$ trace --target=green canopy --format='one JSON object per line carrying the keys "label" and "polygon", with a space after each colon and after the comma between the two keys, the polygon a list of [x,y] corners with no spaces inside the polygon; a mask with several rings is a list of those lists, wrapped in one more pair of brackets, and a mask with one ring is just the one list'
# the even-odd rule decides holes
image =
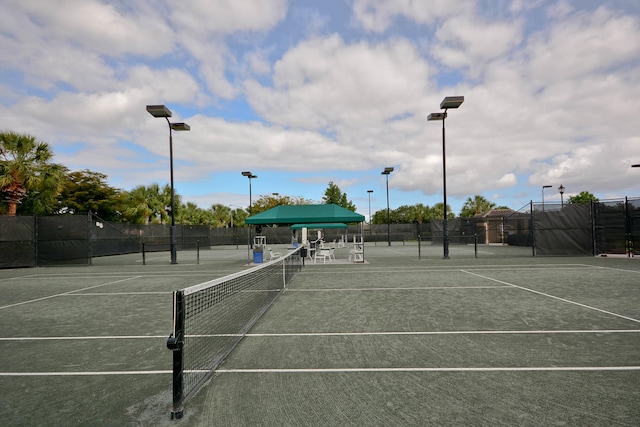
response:
{"label": "green canopy", "polygon": [[310,223],[308,224],[293,224],[290,228],[294,230],[298,230],[303,228],[314,229],[336,229],[340,228],[344,229],[348,228],[347,224],[343,223]]}
{"label": "green canopy", "polygon": [[281,205],[247,218],[246,223],[255,225],[276,224],[297,224],[340,223],[354,223],[363,222],[365,218],[364,216],[334,204],[319,204],[317,205]]}

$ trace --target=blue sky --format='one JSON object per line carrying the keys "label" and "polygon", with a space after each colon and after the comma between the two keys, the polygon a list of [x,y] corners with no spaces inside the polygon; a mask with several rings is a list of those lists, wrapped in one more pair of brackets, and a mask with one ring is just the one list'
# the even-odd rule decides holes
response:
{"label": "blue sky", "polygon": [[640,3],[633,0],[589,1],[482,0],[478,1],[366,0],[196,0],[190,1],[0,0],[3,12],[0,17],[0,105],[3,129],[31,133],[52,145],[58,161],[73,170],[88,169],[108,175],[110,185],[125,189],[169,181],[168,129],[165,120],[152,118],[145,110],[146,104],[164,104],[173,111],[173,121],[187,121],[192,131],[174,133],[175,186],[184,199],[205,208],[217,203],[247,207],[249,186],[241,171],[250,170],[259,177],[252,181],[253,198],[274,193],[320,201],[331,180],[368,216],[370,190],[372,212],[386,208],[385,166],[396,168],[389,178],[390,207],[420,203],[431,206],[442,201],[442,123],[425,120],[445,96],[464,95],[465,101],[458,110],[450,110],[446,123],[447,187],[448,203],[457,214],[467,198],[480,194],[496,204],[518,209],[542,198],[542,185],[553,185],[545,193],[545,202],[559,201],[558,185],[566,188],[565,198],[586,190],[603,199],[640,195],[640,170],[629,166],[640,161]]}

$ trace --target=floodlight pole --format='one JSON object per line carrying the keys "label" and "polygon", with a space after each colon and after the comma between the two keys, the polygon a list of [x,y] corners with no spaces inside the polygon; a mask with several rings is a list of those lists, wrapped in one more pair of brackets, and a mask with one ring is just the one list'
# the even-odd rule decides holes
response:
{"label": "floodlight pole", "polygon": [[550,188],[553,186],[549,185],[543,185],[542,188],[542,209],[543,213],[545,209],[544,195],[544,191],[546,188]]}
{"label": "floodlight pole", "polygon": [[447,213],[446,173],[446,150],[445,127],[445,120],[447,116],[447,112],[449,108],[458,108],[464,101],[464,96],[449,96],[444,98],[440,105],[440,109],[444,109],[444,113],[430,113],[427,120],[442,120],[442,130],[443,174],[443,204],[444,202],[443,211],[443,259],[449,259],[449,245],[448,236]]}
{"label": "floodlight pole", "polygon": [[171,193],[170,198],[171,222],[170,231],[170,242],[171,264],[177,264],[176,238],[175,233],[175,204],[174,177],[172,132],[173,130],[182,131],[190,131],[190,126],[185,123],[171,123],[169,119],[172,115],[171,111],[164,105],[147,105],[146,110],[153,116],[157,118],[165,118],[168,124],[169,130],[170,165],[170,189]]}
{"label": "floodlight pole", "polygon": [[367,190],[369,202],[368,203],[369,222],[369,223],[370,237],[372,233],[372,227],[371,208],[371,193],[373,193],[373,190]]}
{"label": "floodlight pole", "polygon": [[385,168],[381,173],[381,174],[386,176],[386,185],[387,207],[387,225],[388,230],[387,234],[388,240],[388,246],[391,246],[390,235],[390,216],[389,199],[389,195],[388,178],[390,173],[393,172],[394,168],[392,167],[385,167]]}
{"label": "floodlight pole", "polygon": [[[257,178],[257,175],[251,174],[253,173],[249,171],[245,171],[241,174],[249,179],[249,200],[250,204],[249,209],[249,215],[252,216],[252,184],[251,182],[252,178]],[[250,249],[252,248],[251,237],[251,227],[248,223],[247,226],[248,246],[247,244],[248,258],[248,264],[251,264]]]}

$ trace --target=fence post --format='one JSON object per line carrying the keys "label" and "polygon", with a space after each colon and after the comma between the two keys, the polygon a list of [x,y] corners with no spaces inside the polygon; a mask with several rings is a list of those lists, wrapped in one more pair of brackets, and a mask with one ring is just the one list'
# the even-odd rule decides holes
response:
{"label": "fence post", "polygon": [[34,256],[34,263],[33,267],[37,267],[38,265],[38,247],[39,243],[38,228],[38,216],[36,213],[33,217],[33,234]]}
{"label": "fence post", "polygon": [[475,232],[474,235],[474,256],[476,260],[478,257],[478,236]]}
{"label": "fence post", "polygon": [[93,258],[92,249],[92,235],[93,223],[93,219],[91,211],[89,211],[88,214],[88,228],[87,232],[88,240],[88,265],[92,265],[92,256]]}
{"label": "fence post", "polygon": [[593,200],[590,200],[590,216],[591,224],[592,246],[592,255],[595,256],[597,255],[597,244],[596,221],[596,216],[595,205]]}
{"label": "fence post", "polygon": [[532,199],[530,202],[530,224],[531,234],[532,252],[532,256],[535,257],[536,256],[535,245],[535,224],[534,205]]}

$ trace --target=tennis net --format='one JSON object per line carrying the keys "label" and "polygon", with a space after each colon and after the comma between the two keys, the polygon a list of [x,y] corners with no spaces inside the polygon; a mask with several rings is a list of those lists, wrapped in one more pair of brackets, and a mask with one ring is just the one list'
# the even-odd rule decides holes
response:
{"label": "tennis net", "polygon": [[173,403],[171,419],[182,418],[185,403],[195,394],[210,377],[219,365],[270,306],[302,267],[303,262],[298,249],[280,258],[252,268],[248,270],[173,292],[173,331],[167,341],[167,347],[173,351]]}

